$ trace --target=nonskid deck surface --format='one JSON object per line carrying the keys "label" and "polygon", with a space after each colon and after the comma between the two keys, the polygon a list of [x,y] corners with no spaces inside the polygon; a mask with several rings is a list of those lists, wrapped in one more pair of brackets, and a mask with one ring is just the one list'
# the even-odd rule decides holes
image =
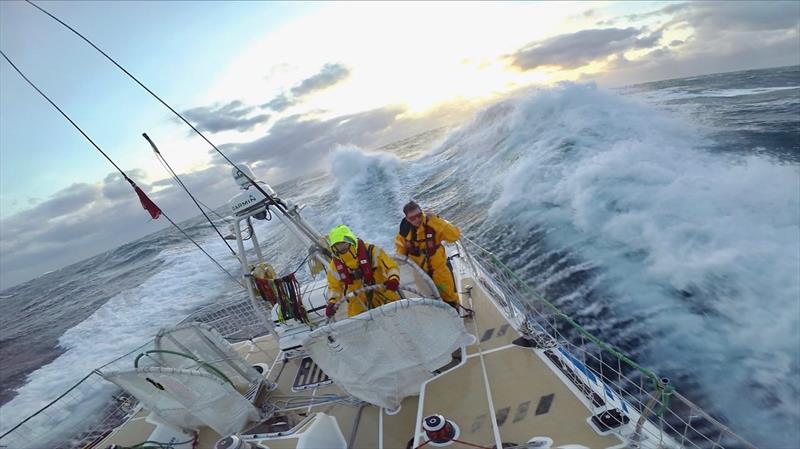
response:
{"label": "nonskid deck surface", "polygon": [[[462,303],[475,310],[474,317],[464,319],[467,330],[475,336],[475,343],[466,348],[464,359],[453,367],[435,377],[422,386],[420,396],[405,398],[397,414],[391,415],[375,406],[341,402],[329,402],[311,406],[308,401],[348,396],[333,383],[300,390],[294,389],[299,372],[305,372],[305,381],[322,378],[308,359],[296,358],[283,361],[274,339],[269,336],[236,344],[235,348],[251,363],[270,366],[268,378],[278,384],[271,396],[283,405],[298,404],[283,420],[286,424],[271,429],[287,429],[283,436],[272,436],[257,440],[272,449],[297,447],[297,435],[315,412],[323,412],[334,417],[350,447],[356,449],[404,449],[412,443],[422,417],[440,413],[455,423],[459,430],[457,439],[469,444],[454,443],[448,446],[453,448],[477,446],[491,448],[496,442],[522,444],[537,436],[545,436],[553,439],[553,446],[576,444],[591,448],[607,448],[621,445],[622,441],[614,435],[602,435],[589,425],[591,411],[570,387],[556,373],[541,352],[511,344],[520,335],[505,319],[478,284],[465,277],[462,286],[472,286],[468,294],[462,294]],[[142,413],[97,447],[105,447],[112,443],[128,445],[142,443],[153,429]],[[211,448],[222,437],[205,427],[199,434],[198,448]],[[269,426],[263,425],[246,430],[244,434],[260,434]],[[425,442],[424,436],[420,435],[417,446]]]}

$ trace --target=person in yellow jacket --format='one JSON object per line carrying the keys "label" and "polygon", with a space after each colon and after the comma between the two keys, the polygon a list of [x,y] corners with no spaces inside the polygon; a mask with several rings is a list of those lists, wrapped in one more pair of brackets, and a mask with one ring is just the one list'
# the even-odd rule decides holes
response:
{"label": "person in yellow jacket", "polygon": [[328,304],[326,308],[326,316],[331,317],[335,314],[338,302],[350,292],[369,285],[383,285],[383,287],[360,294],[348,300],[348,316],[351,317],[365,311],[399,299],[398,291],[400,281],[398,265],[387,255],[383,249],[357,238],[347,226],[341,225],[331,229],[328,237],[333,255],[327,271],[328,291]]}
{"label": "person in yellow jacket", "polygon": [[460,230],[446,220],[435,215],[427,215],[416,202],[412,201],[404,206],[403,210],[405,217],[401,222],[399,231],[395,240],[396,252],[400,255],[405,255],[423,269],[432,279],[439,291],[441,298],[458,310],[458,297],[452,272],[448,266],[446,255],[442,242],[454,242],[460,238]]}

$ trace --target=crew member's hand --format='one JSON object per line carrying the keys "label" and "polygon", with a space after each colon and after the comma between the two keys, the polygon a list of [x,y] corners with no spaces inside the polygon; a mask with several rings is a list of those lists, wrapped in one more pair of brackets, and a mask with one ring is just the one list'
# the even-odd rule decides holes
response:
{"label": "crew member's hand", "polygon": [[334,303],[329,303],[326,307],[325,312],[326,317],[330,318],[334,316],[336,312],[337,308],[336,304]]}
{"label": "crew member's hand", "polygon": [[397,291],[399,287],[399,279],[394,277],[393,277],[385,281],[384,286],[389,290],[393,291]]}

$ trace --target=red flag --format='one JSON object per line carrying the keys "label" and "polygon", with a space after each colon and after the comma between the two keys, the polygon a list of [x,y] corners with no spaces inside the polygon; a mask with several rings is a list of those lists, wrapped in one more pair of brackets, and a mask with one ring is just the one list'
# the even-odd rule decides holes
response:
{"label": "red flag", "polygon": [[162,213],[159,207],[151,200],[147,196],[137,185],[131,183],[135,190],[136,194],[137,194],[144,209],[148,211],[153,219],[157,219]]}

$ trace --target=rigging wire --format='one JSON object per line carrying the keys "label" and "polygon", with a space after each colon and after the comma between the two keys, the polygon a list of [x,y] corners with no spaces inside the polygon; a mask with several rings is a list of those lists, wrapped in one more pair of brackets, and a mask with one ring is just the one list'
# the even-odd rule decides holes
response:
{"label": "rigging wire", "polygon": [[233,256],[236,257],[236,253],[209,217],[202,208],[195,197],[174,171],[159,150],[154,142],[149,137],[146,133],[141,134],[148,142],[151,146],[157,157],[166,167],[174,178],[192,200],[212,227],[228,248]]}
{"label": "rigging wire", "polygon": [[[86,42],[101,54],[169,110],[196,133],[201,138],[207,143],[226,161],[239,172],[239,174],[245,178],[265,197],[267,204],[274,207],[285,216],[291,220],[292,216],[289,210],[289,206],[276,196],[271,195],[260,186],[259,183],[242,170],[225,154],[202,133],[183,116],[168,104],[110,56],[82,34],[51,13],[29,0],[25,1],[69,30]],[[322,255],[329,255],[329,249],[319,243],[319,236],[308,230],[303,227],[299,227],[299,230],[320,250]],[[267,213],[269,213],[269,207],[267,207]]]}
{"label": "rigging wire", "polygon": [[24,0],[28,3],[65,27],[78,36],[99,52],[134,81],[174,114],[206,142],[223,158],[232,166],[238,170],[258,191],[264,195],[268,202],[284,214],[288,216],[287,206],[280,199],[269,194],[262,188],[232,161],[215,145],[202,133],[184,117],[146,86],[127,70],[85,36],[46,10],[29,0]]}
{"label": "rigging wire", "polygon": [[[11,60],[1,49],[0,53],[16,72],[32,87],[44,98],[90,142],[114,167],[123,177],[138,193],[140,189],[135,183],[86,133],[57,105],[26,76]],[[207,256],[224,272],[235,282],[244,288],[244,285],[229,272],[215,259],[207,252],[190,236],[165,213],[156,207],[160,215],[162,215],[178,230]],[[153,216],[155,219],[158,215]]]}

